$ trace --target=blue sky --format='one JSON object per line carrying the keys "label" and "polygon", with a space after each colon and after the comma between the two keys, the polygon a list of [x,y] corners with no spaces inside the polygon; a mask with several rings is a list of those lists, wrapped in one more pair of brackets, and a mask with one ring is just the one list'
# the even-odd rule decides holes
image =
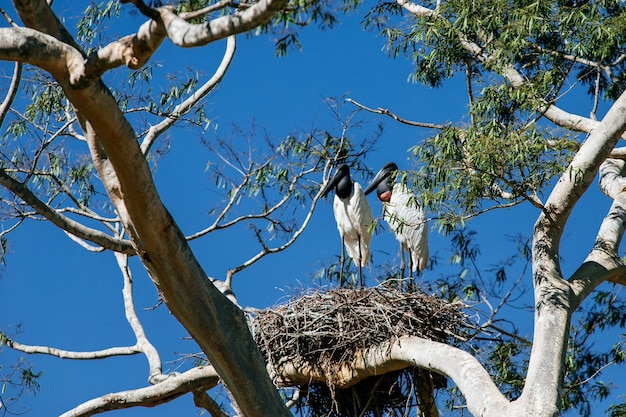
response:
{"label": "blue sky", "polygon": [[[276,58],[271,38],[247,39],[240,35],[234,61],[222,84],[207,100],[207,110],[216,122],[216,134],[228,134],[232,122],[248,127],[252,121],[276,138],[312,126],[334,130],[338,129],[323,98],[347,96],[371,107],[385,107],[409,119],[437,123],[458,120],[466,110],[464,85],[453,81],[443,89],[431,89],[408,83],[411,64],[405,58],[389,59],[383,49],[383,39],[359,27],[360,15],[350,15],[334,30],[305,29],[302,34],[303,51],[292,51],[286,58]],[[133,345],[134,337],[124,318],[121,295],[122,279],[112,254],[93,254],[83,250],[52,225],[29,221],[10,237],[10,254],[0,276],[0,327],[8,331],[21,323],[23,331],[16,339],[27,344],[47,345],[70,350],[95,350],[117,345]],[[299,287],[312,285],[311,275],[341,249],[330,198],[317,206],[311,226],[291,249],[265,259],[235,277],[234,290],[241,304],[260,308],[273,305]],[[147,378],[147,362],[140,356],[82,362],[37,356],[28,358],[43,374],[40,393],[21,402],[28,407],[28,417],[55,416],[89,399],[111,392],[145,386]],[[212,183],[205,171],[208,155],[195,133],[188,136],[177,133],[172,138],[170,151],[159,163],[155,178],[164,202],[187,235],[205,226],[206,212],[212,200]],[[137,309],[150,339],[163,354],[164,369],[175,368],[179,354],[200,351],[163,306],[151,311],[141,310],[157,303],[155,288],[137,261],[133,260]],[[468,224],[479,232],[481,253],[480,266],[486,269],[512,248],[506,238],[519,232],[529,236],[538,213],[530,206],[489,214]],[[597,228],[610,202],[593,187],[573,214],[564,239],[564,272],[573,272],[591,246]],[[207,274],[222,279],[227,270],[251,256],[257,248],[250,243],[250,235],[225,232],[191,243]],[[384,122],[385,132],[366,162],[373,171],[392,159],[402,168],[410,168],[407,149],[430,132],[407,127],[385,118],[364,115],[373,129],[377,122]],[[166,44],[152,59],[168,71],[198,68],[210,75],[220,62],[225,44],[224,40],[201,49],[181,50]],[[191,396],[185,396],[167,405],[152,409],[138,408],[113,413],[117,416],[152,416],[197,415]],[[372,245],[375,262],[393,261],[398,245],[388,230],[375,236]],[[448,257],[449,239],[431,227],[430,252],[444,260]],[[532,313],[520,312],[518,318],[531,333]],[[6,348],[0,357],[0,364],[8,365],[17,357]],[[445,270],[444,265],[425,272],[423,280],[441,275]],[[70,9],[72,1],[56,1],[55,11]],[[373,197],[369,200],[375,214],[380,214],[380,205]],[[126,77],[127,69],[119,68],[111,76]],[[123,35],[137,28],[133,23],[125,30],[116,28]],[[353,109],[348,103],[343,108],[346,114]],[[68,19],[77,15],[68,10]],[[363,184],[367,179],[356,177]]]}

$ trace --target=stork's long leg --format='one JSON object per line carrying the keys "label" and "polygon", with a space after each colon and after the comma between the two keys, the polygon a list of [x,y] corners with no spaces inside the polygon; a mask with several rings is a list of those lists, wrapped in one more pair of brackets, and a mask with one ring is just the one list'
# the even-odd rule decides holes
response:
{"label": "stork's long leg", "polygon": [[[407,286],[407,292],[414,292],[415,290],[415,286],[413,274],[413,259],[412,254],[408,251],[407,250],[409,261],[409,275],[410,279]],[[418,272],[419,270],[419,264],[418,266]]]}
{"label": "stork's long leg", "polygon": [[339,281],[340,287],[343,287],[344,281],[343,273],[344,273],[345,252],[345,247],[344,238],[342,235],[341,249],[342,247],[341,255],[340,266],[340,270]]}
{"label": "stork's long leg", "polygon": [[404,279],[405,275],[405,266],[404,252],[404,248],[402,244],[400,244],[400,258],[401,278]]}
{"label": "stork's long leg", "polygon": [[359,254],[358,258],[359,276],[359,280],[360,288],[363,288],[364,285],[362,271],[362,260],[361,243],[361,239],[360,235],[357,235],[358,241],[358,248]]}
{"label": "stork's long leg", "polygon": [[411,253],[407,250],[409,262],[409,276],[411,279],[412,281],[413,277],[413,258]]}

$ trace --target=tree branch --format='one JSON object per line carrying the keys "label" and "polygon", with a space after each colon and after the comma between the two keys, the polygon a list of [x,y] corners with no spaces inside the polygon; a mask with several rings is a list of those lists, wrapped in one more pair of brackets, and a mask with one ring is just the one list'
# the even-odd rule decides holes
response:
{"label": "tree branch", "polygon": [[115,347],[94,351],[70,351],[47,346],[27,345],[17,342],[7,337],[4,333],[0,333],[0,341],[4,343],[8,346],[17,351],[29,354],[43,354],[53,356],[62,359],[88,360],[108,358],[113,356],[130,355],[141,353],[141,351],[137,345],[125,347]]}
{"label": "tree branch", "polygon": [[340,365],[330,375],[316,365],[304,362],[297,363],[291,362],[281,363],[277,370],[268,365],[270,374],[279,386],[292,386],[317,382],[333,381],[338,388],[347,388],[370,376],[379,375],[411,366],[415,366],[447,376],[453,380],[466,398],[468,408],[474,416],[498,416],[507,415],[506,410],[510,404],[493,383],[490,376],[478,361],[468,353],[446,344],[412,336],[405,336],[392,343],[387,343],[356,353],[353,361]]}
{"label": "tree branch", "polygon": [[613,202],[599,229],[594,245],[583,265],[575,272],[569,280],[573,292],[576,308],[601,282],[610,281],[621,284],[626,286],[626,268],[619,255],[619,248],[622,241],[626,224],[626,180],[623,176],[626,166],[626,162],[622,160],[607,159],[600,167],[600,188],[608,197],[612,198]]}
{"label": "tree branch", "polygon": [[162,381],[169,376],[162,374],[162,366],[160,356],[158,352],[148,339],[140,322],[135,310],[132,289],[132,278],[130,269],[128,265],[128,256],[126,255],[115,253],[117,262],[124,279],[124,285],[122,291],[126,318],[134,333],[137,341],[137,345],[145,355],[149,364],[149,375],[148,382],[154,384]]}
{"label": "tree branch", "polygon": [[6,173],[4,169],[0,168],[0,184],[13,193],[21,199],[38,213],[63,230],[81,239],[89,241],[113,251],[133,255],[136,253],[130,243],[130,242],[112,237],[98,230],[89,228],[61,214],[46,204],[31,192],[25,184],[19,182]]}
{"label": "tree branch", "polygon": [[[311,219],[318,200],[319,200],[322,190],[321,188],[311,202],[308,213],[299,228],[294,232],[289,240],[281,245],[276,247],[267,247],[261,240],[262,250],[245,262],[233,268],[228,270],[225,282],[229,285],[231,285],[233,276],[237,273],[247,268],[267,255],[282,251],[291,246],[299,237],[303,233]],[[295,179],[290,185],[289,191],[286,194],[286,196],[290,195],[293,191],[293,187],[295,186]]]}
{"label": "tree branch", "polygon": [[165,7],[158,9],[164,26],[169,38],[175,45],[183,47],[191,47],[205,45],[216,40],[240,33],[246,32],[260,25],[265,23],[279,10],[287,3],[287,0],[260,0],[259,2],[243,11],[237,12],[235,14],[223,16],[213,20],[208,21],[203,24],[191,24],[175,14],[171,9]]}
{"label": "tree branch", "polygon": [[[558,258],[560,239],[570,213],[577,202],[593,181],[600,166],[606,159],[623,133],[626,129],[626,91],[614,103],[596,129],[589,136],[580,148],[553,189],[545,204],[545,209],[538,218],[535,228],[533,247],[533,264],[537,266],[542,265],[544,269],[550,265],[558,269],[559,262]],[[545,271],[535,271],[545,277],[554,275]],[[544,262],[547,258],[550,262]]]}
{"label": "tree branch", "polygon": [[367,107],[361,104],[350,98],[347,98],[346,101],[349,102],[362,109],[376,114],[386,115],[390,117],[395,120],[407,125],[413,126],[440,130],[445,128],[444,125],[422,122],[413,121],[400,117],[388,110],[379,107],[375,109]]}
{"label": "tree branch", "polygon": [[6,97],[0,105],[0,126],[2,126],[4,119],[10,108],[10,107],[14,100],[18,89],[21,78],[22,70],[22,63],[16,61],[13,75],[7,93]]}
{"label": "tree branch", "polygon": [[216,386],[219,382],[219,377],[212,366],[193,368],[181,374],[173,375],[158,384],[142,388],[112,393],[90,400],[61,415],[61,417],[88,417],[108,411],[125,409],[138,406],[153,407],[173,400],[185,394],[199,390],[207,390]]}
{"label": "tree branch", "polygon": [[280,397],[268,379],[260,353],[250,334],[242,311],[211,284],[180,229],[161,201],[147,162],[137,142],[135,133],[108,89],[99,81],[80,89],[74,88],[61,76],[57,80],[74,106],[101,178],[131,240],[148,272],[162,294],[169,309],[197,342],[247,414],[284,416],[289,415]]}
{"label": "tree branch", "polygon": [[148,153],[149,149],[157,138],[174,124],[179,118],[187,113],[194,108],[197,103],[208,94],[220,83],[232,61],[236,47],[236,37],[233,35],[227,38],[226,50],[219,66],[213,76],[184,101],[176,106],[172,112],[164,120],[150,128],[141,145],[141,149],[144,155]]}

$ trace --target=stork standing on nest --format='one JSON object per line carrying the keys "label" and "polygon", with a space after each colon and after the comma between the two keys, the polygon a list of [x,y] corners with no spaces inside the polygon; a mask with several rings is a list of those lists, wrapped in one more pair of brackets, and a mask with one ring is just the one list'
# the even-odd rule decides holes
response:
{"label": "stork standing on nest", "polygon": [[353,261],[359,268],[359,281],[361,288],[364,285],[362,267],[368,264],[370,253],[370,246],[373,230],[373,214],[361,187],[359,183],[352,181],[348,165],[342,164],[337,170],[334,176],[322,191],[322,197],[326,197],[330,191],[334,189],[335,193],[333,208],[335,218],[342,242],[340,285],[343,280],[343,269],[346,249]]}
{"label": "stork standing on nest", "polygon": [[383,217],[395,235],[400,244],[401,270],[403,278],[405,270],[405,262],[404,253],[409,252],[409,273],[412,278],[414,272],[422,272],[426,267],[429,259],[428,238],[428,226],[424,211],[416,201],[416,196],[409,192],[405,185],[395,182],[398,170],[397,164],[390,162],[383,167],[365,189],[364,194],[366,195],[376,189],[378,198],[383,202]]}

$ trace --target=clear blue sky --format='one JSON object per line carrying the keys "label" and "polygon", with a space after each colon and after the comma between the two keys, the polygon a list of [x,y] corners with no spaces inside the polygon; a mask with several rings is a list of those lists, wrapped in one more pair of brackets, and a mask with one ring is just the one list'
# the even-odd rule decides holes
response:
{"label": "clear blue sky", "polygon": [[[275,138],[313,126],[338,131],[323,98],[348,96],[370,107],[386,107],[409,119],[438,123],[458,120],[465,111],[465,91],[461,82],[436,91],[407,82],[412,65],[405,58],[389,59],[383,50],[384,40],[359,28],[359,14],[343,18],[343,24],[332,30],[305,29],[302,35],[303,51],[292,51],[287,58],[275,58],[272,40],[266,37],[255,40],[239,36],[236,56],[220,88],[207,99],[207,110],[217,123],[217,134],[228,134],[232,122],[248,127],[252,120]],[[21,322],[23,331],[16,339],[27,344],[47,345],[70,350],[95,350],[117,345],[132,345],[135,340],[124,318],[121,295],[122,279],[112,254],[90,254],[70,241],[62,232],[49,224],[28,222],[10,236],[10,253],[0,278],[0,327],[9,331]],[[312,273],[340,250],[340,241],[332,215],[331,199],[318,205],[311,226],[290,250],[268,258],[235,277],[234,290],[241,304],[261,308],[274,304],[300,286],[310,286]],[[84,401],[110,392],[145,386],[147,378],[147,365],[143,355],[86,362],[69,361],[40,356],[26,358],[43,371],[40,394],[22,399],[32,417],[56,416]],[[187,235],[204,227],[212,197],[212,183],[205,172],[208,154],[195,133],[187,137],[178,133],[171,140],[171,150],[160,162],[155,177],[164,202]],[[162,354],[165,371],[178,365],[171,362],[181,353],[195,353],[200,350],[190,340],[182,340],[187,334],[163,306],[150,312],[141,310],[156,304],[156,291],[139,264],[134,259],[136,305],[149,337]],[[519,233],[530,235],[537,213],[533,208],[526,207],[490,214],[468,224],[480,233],[481,266],[487,268],[512,248],[505,237]],[[227,269],[241,263],[258,249],[247,234],[233,234],[226,231],[192,243],[195,251],[208,275],[223,279]],[[572,273],[590,247],[602,216],[591,213],[605,212],[610,202],[593,187],[565,233],[564,270]],[[429,132],[400,125],[388,118],[368,116],[372,128],[362,130],[369,133],[377,122],[384,122],[385,133],[366,162],[373,171],[392,159],[402,168],[411,168],[407,149]],[[211,75],[221,59],[225,44],[224,40],[202,49],[182,50],[169,46],[168,42],[154,58],[167,73],[194,67]],[[152,416],[197,415],[191,396],[185,396],[167,405],[151,409],[138,408],[113,413],[117,416]],[[393,260],[398,245],[389,231],[375,236],[372,244],[375,261]],[[445,261],[448,256],[449,240],[431,227],[430,252]],[[72,23],[76,15],[71,1],[55,1],[54,9]],[[517,318],[531,331],[532,313],[519,311]],[[445,272],[444,264],[423,274],[426,281]],[[13,362],[16,356],[6,349],[0,357],[3,367]],[[110,33],[128,34],[137,28],[135,17],[126,29],[117,28]],[[369,199],[375,214],[380,214],[380,204],[373,198]],[[126,68],[115,69],[115,77],[126,77]],[[346,114],[353,109],[348,103],[342,108]],[[354,178],[362,183],[368,179]]]}

